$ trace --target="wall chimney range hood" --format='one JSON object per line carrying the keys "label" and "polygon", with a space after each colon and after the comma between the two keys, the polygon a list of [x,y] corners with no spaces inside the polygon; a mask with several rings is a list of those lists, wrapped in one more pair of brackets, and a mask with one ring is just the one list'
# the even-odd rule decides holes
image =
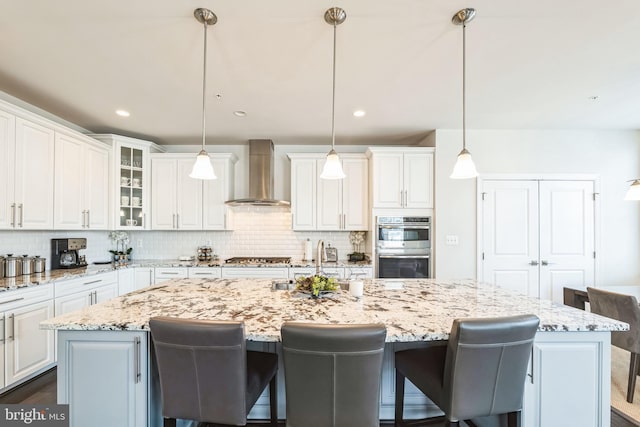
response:
{"label": "wall chimney range hood", "polygon": [[244,199],[230,200],[224,203],[230,206],[290,206],[290,201],[276,200],[273,197],[274,181],[274,148],[272,140],[257,140],[249,140],[249,197]]}

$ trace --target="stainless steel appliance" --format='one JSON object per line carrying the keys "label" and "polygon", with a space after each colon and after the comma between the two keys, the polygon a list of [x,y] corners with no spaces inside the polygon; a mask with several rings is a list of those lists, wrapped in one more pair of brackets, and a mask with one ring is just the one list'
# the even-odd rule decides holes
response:
{"label": "stainless steel appliance", "polygon": [[5,277],[11,278],[23,275],[22,274],[22,264],[19,258],[12,255],[14,254],[8,254],[6,258]]}
{"label": "stainless steel appliance", "polygon": [[376,277],[383,278],[431,278],[431,217],[380,216],[376,220]]}
{"label": "stainless steel appliance", "polygon": [[77,268],[87,266],[84,255],[79,255],[79,250],[86,249],[86,238],[74,238],[70,239],[51,239],[51,269]]}

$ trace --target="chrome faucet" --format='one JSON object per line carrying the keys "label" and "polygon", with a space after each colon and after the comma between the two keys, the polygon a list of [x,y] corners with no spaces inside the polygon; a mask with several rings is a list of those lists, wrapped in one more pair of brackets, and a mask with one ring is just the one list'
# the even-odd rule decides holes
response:
{"label": "chrome faucet", "polygon": [[324,245],[324,241],[319,239],[317,247],[316,264],[316,275],[320,275],[322,270],[322,264],[325,253]]}

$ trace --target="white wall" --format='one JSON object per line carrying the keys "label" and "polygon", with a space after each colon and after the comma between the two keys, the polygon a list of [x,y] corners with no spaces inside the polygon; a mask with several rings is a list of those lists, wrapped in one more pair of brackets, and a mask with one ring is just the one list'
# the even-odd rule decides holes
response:
{"label": "white wall", "polygon": [[[570,173],[595,174],[600,175],[601,241],[599,256],[599,285],[640,285],[640,202],[630,202],[623,199],[629,184],[627,180],[640,177],[640,131],[553,131],[467,130],[467,145],[481,174],[506,173],[566,174]],[[461,131],[437,130],[436,136],[435,197],[435,246],[436,276],[442,279],[476,277],[476,180],[453,180],[449,177],[462,143]],[[459,246],[445,245],[445,235],[459,235]]]}

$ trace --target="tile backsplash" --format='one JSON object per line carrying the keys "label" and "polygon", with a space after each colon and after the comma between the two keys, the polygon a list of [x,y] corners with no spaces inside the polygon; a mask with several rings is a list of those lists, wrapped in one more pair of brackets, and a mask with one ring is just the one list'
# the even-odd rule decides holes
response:
{"label": "tile backsplash", "polygon": [[[310,238],[314,253],[319,239],[323,239],[325,243],[337,248],[340,259],[346,259],[353,249],[349,241],[349,232],[344,231],[324,232],[314,231],[304,232],[291,230],[291,213],[288,209],[280,207],[236,207],[228,210],[229,231],[135,231],[129,232],[130,243],[133,259],[176,259],[180,256],[194,256],[198,246],[211,245],[214,252],[222,259],[238,256],[288,256],[298,260],[303,258],[305,241]],[[0,231],[0,254],[12,253],[16,255],[39,255],[47,258],[48,268],[50,260],[50,238],[87,237],[87,249],[83,251],[88,262],[107,260],[110,256],[107,250],[115,248],[115,244],[110,240],[108,231]]]}

